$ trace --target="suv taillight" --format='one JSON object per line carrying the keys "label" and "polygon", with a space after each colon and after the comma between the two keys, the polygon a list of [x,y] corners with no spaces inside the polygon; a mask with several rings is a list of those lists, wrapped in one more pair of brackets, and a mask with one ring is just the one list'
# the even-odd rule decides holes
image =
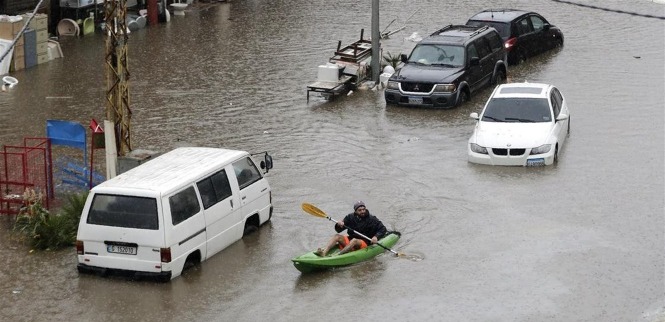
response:
{"label": "suv taillight", "polygon": [[76,250],[78,255],[83,255],[84,253],[84,245],[83,241],[79,240],[76,240],[75,244]]}
{"label": "suv taillight", "polygon": [[166,263],[172,262],[171,261],[171,252],[170,248],[160,248],[160,254],[161,262]]}
{"label": "suv taillight", "polygon": [[508,39],[504,44],[505,49],[508,51],[510,51],[516,43],[517,42],[517,38],[515,37]]}

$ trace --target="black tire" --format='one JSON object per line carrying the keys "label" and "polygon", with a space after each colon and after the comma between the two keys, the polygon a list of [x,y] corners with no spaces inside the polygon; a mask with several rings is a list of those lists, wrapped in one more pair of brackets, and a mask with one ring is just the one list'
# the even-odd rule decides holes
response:
{"label": "black tire", "polygon": [[458,95],[457,101],[455,106],[459,106],[468,101],[469,99],[469,95],[465,90],[461,90]]}
{"label": "black tire", "polygon": [[558,163],[558,144],[556,144],[555,147],[554,159],[553,163],[556,164]]}
{"label": "black tire", "polygon": [[519,65],[526,62],[527,60],[527,58],[525,54],[524,53],[520,53],[517,58],[516,65]]}
{"label": "black tire", "polygon": [[498,85],[502,83],[506,78],[505,73],[503,72],[504,71],[500,69],[496,71],[492,78],[492,85]]}

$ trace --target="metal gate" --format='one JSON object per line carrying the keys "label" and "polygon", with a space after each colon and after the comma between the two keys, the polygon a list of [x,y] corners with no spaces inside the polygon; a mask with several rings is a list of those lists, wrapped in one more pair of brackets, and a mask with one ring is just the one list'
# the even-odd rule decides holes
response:
{"label": "metal gate", "polygon": [[51,146],[48,138],[24,138],[23,146],[4,146],[0,152],[0,214],[17,214],[23,205],[23,193],[29,188],[42,195],[42,204],[48,209],[51,201],[54,197],[51,154]]}

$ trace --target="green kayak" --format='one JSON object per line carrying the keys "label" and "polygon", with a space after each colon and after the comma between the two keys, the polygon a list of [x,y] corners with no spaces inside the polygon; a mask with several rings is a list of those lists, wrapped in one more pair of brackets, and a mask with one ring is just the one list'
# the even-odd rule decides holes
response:
{"label": "green kayak", "polygon": [[[366,248],[339,255],[339,249],[335,248],[325,257],[318,256],[312,251],[292,259],[294,266],[301,272],[306,273],[354,264],[363,261],[371,259],[387,250],[378,245],[370,245]],[[378,242],[386,248],[392,248],[399,239],[401,234],[398,232],[390,232]]]}

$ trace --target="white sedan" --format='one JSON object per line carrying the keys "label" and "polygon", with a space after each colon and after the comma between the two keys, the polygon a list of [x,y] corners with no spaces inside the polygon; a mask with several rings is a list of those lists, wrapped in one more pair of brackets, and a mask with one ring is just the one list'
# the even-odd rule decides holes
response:
{"label": "white sedan", "polygon": [[490,165],[517,166],[531,166],[550,165],[557,162],[559,153],[570,130],[570,115],[565,98],[555,86],[546,84],[530,83],[512,83],[497,86],[488,100],[479,117],[478,113],[471,113],[470,117],[477,120],[474,131],[468,142],[468,162]]}

